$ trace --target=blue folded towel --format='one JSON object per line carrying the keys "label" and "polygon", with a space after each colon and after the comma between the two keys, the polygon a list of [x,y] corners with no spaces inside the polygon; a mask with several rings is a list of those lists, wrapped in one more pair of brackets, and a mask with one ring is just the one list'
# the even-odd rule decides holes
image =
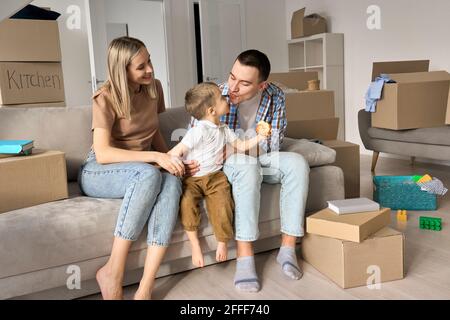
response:
{"label": "blue folded towel", "polygon": [[373,113],[376,112],[377,101],[381,99],[382,90],[383,90],[385,82],[386,83],[393,83],[393,82],[389,76],[385,74],[381,74],[380,76],[376,78],[374,82],[371,83],[367,91],[365,98],[366,102],[366,106],[365,111]]}

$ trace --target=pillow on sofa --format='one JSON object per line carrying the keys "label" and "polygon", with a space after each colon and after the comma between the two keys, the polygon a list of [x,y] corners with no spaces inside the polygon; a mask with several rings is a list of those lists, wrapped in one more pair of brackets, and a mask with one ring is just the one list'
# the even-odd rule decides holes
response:
{"label": "pillow on sofa", "polygon": [[320,144],[311,142],[305,139],[295,139],[284,137],[283,144],[281,150],[287,152],[294,152],[302,155],[305,159],[309,163],[310,167],[315,167],[327,165],[334,163],[336,158],[336,151],[328,147],[324,146]]}

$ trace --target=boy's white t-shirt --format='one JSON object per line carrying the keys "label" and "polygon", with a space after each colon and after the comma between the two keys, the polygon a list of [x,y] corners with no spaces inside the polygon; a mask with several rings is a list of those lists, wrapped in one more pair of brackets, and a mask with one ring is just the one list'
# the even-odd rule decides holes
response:
{"label": "boy's white t-shirt", "polygon": [[197,123],[197,125],[189,130],[182,140],[181,143],[190,150],[186,156],[186,160],[195,160],[199,162],[200,166],[200,171],[193,177],[198,177],[205,176],[214,172],[221,170],[223,166],[221,162],[224,146],[233,143],[237,138],[236,134],[226,125],[224,124],[217,125],[207,120],[202,120]]}

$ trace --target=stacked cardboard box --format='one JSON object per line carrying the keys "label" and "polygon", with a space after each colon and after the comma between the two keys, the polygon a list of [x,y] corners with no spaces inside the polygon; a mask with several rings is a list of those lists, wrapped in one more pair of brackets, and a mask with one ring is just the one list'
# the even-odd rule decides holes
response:
{"label": "stacked cardboard box", "polygon": [[342,288],[349,288],[402,279],[404,275],[404,237],[402,233],[389,228],[391,209],[384,209],[374,212],[359,213],[343,215],[338,215],[329,209],[325,209],[307,218],[306,224],[307,234],[302,240],[302,252],[304,260],[328,277]]}
{"label": "stacked cardboard box", "polygon": [[67,178],[65,157],[64,153],[57,151],[34,150],[32,155],[28,156],[20,156],[0,158],[0,213],[53,201],[68,198],[68,193]]}
{"label": "stacked cardboard box", "polygon": [[333,165],[339,167],[343,170],[344,175],[345,187],[345,198],[347,199],[360,197],[360,149],[358,144],[354,144],[349,142],[337,140],[332,140],[328,141],[324,141],[323,144],[328,147],[334,149],[336,152],[336,159]]}
{"label": "stacked cardboard box", "polygon": [[399,130],[423,128],[444,126],[446,122],[446,116],[448,101],[450,81],[450,74],[445,71],[429,71],[429,60],[423,60],[421,61],[407,61],[374,63],[373,70],[372,81],[381,74],[387,74],[397,83],[391,83],[385,84],[383,91],[382,98],[377,105],[376,112],[372,114],[372,126],[374,127],[395,130]]}
{"label": "stacked cardboard box", "polygon": [[0,78],[0,105],[6,105],[11,106],[25,104],[56,103],[55,106],[64,106],[65,99],[58,25],[56,21],[23,19],[7,19],[0,23]]}
{"label": "stacked cardboard box", "polygon": [[286,92],[286,109],[288,124],[286,137],[301,139],[335,140],[337,137],[339,123],[339,119],[335,117],[334,92],[325,90],[311,91],[306,91],[309,80],[317,80],[318,76],[317,72],[291,72],[287,73],[274,73],[270,75],[269,81],[280,84],[288,88],[297,90],[297,92]]}

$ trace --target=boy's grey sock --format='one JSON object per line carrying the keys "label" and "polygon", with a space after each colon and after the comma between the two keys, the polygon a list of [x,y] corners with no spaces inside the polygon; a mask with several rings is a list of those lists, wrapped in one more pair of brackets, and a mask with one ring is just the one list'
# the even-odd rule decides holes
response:
{"label": "boy's grey sock", "polygon": [[235,287],[239,290],[245,292],[257,292],[260,290],[260,286],[258,278],[256,274],[255,267],[254,256],[249,256],[247,257],[243,257],[237,258],[235,278],[234,279]]}
{"label": "boy's grey sock", "polygon": [[302,271],[298,265],[295,250],[295,248],[291,247],[280,247],[280,249],[277,258],[277,262],[280,264],[285,275],[294,280],[297,280],[301,278],[303,274]]}

